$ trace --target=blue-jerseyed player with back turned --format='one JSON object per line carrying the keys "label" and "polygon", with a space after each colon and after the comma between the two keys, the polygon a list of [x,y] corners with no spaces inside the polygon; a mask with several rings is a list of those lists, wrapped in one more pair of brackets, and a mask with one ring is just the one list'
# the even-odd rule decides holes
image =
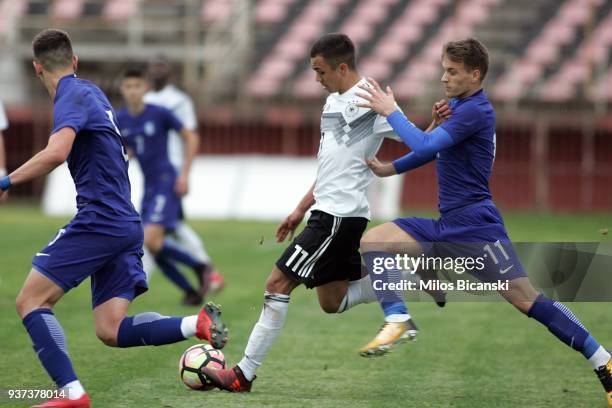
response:
{"label": "blue-jerseyed player with back turned", "polygon": [[[198,147],[198,136],[188,129],[167,109],[163,107],[144,103],[143,97],[148,89],[144,71],[135,66],[125,71],[120,89],[127,106],[117,112],[118,126],[127,143],[129,156],[136,156],[144,176],[144,193],[142,201],[141,215],[144,228],[144,243],[165,276],[184,292],[183,305],[200,305],[207,291],[209,266],[202,262],[182,245],[167,235],[175,231],[180,218],[181,197],[187,193],[190,169]],[[176,130],[185,141],[183,164],[179,173],[172,164],[169,157],[169,130]],[[187,265],[195,272],[200,284],[200,292],[196,290],[176,266],[176,262]]]}
{"label": "blue-jerseyed player with back turned", "polygon": [[[442,51],[443,83],[452,113],[450,118],[430,132],[424,132],[415,127],[397,108],[391,88],[384,91],[374,80],[370,80],[371,87],[362,86],[363,98],[369,101],[363,105],[385,116],[395,131],[412,150],[409,154],[391,163],[381,163],[377,160],[367,161],[370,167],[378,176],[387,176],[412,170],[435,159],[439,189],[440,219],[409,218],[397,219],[372,229],[362,239],[362,253],[368,269],[372,270],[374,257],[387,256],[398,249],[398,243],[403,244],[405,250],[417,256],[431,243],[479,243],[489,244],[489,250],[499,251],[498,256],[487,256],[487,268],[473,275],[483,281],[509,280],[509,289],[499,293],[520,311],[548,328],[551,333],[564,343],[583,354],[592,366],[605,389],[608,405],[612,408],[612,361],[609,352],[600,345],[566,306],[537,292],[530,282],[515,254],[501,215],[494,204],[488,184],[495,155],[495,112],[483,89],[483,81],[488,69],[488,53],[486,47],[475,38],[446,43]],[[396,323],[386,323],[374,340],[361,350],[364,355],[384,354],[405,330]],[[401,310],[407,312],[401,297],[393,301],[381,302],[384,312]],[[509,261],[509,265],[501,265],[505,260]]]}
{"label": "blue-jerseyed player with back turned", "polygon": [[218,307],[212,304],[205,305],[197,316],[169,317],[150,312],[127,317],[128,306],[133,299],[148,289],[141,261],[143,240],[143,231],[140,219],[131,202],[126,148],[116,124],[114,111],[104,93],[92,83],[76,77],[77,57],[73,52],[69,36],[61,30],[47,29],[38,34],[33,40],[34,68],[54,103],[54,121],[52,133],[45,148],[8,176],[0,178],[0,198],[10,187],[47,174],[66,160],[77,191],[77,214],[57,235],[52,241],[33,258],[32,267],[16,300],[17,311],[33,343],[33,348],[42,364],[61,392],[54,398],[38,406],[62,408],[89,407],[89,398],[73,369],[63,330],[52,311],[53,307],[67,291],[77,286],[87,277],[91,277],[92,305],[97,337],[108,346],[121,347],[170,344],[194,336],[207,340],[216,348],[223,347],[227,339]]}

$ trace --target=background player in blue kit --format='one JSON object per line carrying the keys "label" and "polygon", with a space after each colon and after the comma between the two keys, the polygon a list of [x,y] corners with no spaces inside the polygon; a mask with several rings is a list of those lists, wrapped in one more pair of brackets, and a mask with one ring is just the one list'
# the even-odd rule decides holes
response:
{"label": "background player in blue kit", "polygon": [[13,185],[20,184],[46,174],[67,160],[77,192],[77,214],[33,260],[31,270],[16,300],[17,311],[32,340],[34,350],[42,364],[64,395],[39,406],[44,407],[89,407],[89,399],[73,369],[62,328],[51,310],[64,294],[91,275],[92,302],[96,334],[106,345],[120,347],[169,344],[194,336],[210,341],[216,348],[223,347],[227,339],[218,306],[206,304],[197,316],[169,317],[150,312],[127,317],[127,309],[132,299],[148,290],[141,261],[143,234],[140,218],[130,200],[127,157],[124,141],[115,123],[115,114],[105,95],[93,83],[76,78],[77,56],[73,55],[71,43],[66,32],[49,28],[38,34],[33,41],[34,67],[54,103],[54,121],[52,133],[45,148],[8,176],[0,178],[0,197]]}
{"label": "background player in blue kit", "polygon": [[[412,248],[412,254],[417,255],[422,252],[421,243],[457,243],[474,242],[495,244],[512,261],[508,266],[489,261],[487,269],[475,276],[484,281],[510,280],[509,289],[499,293],[509,302],[526,315],[537,320],[565,344],[580,352],[588,359],[605,389],[608,405],[612,407],[612,362],[610,354],[594,339],[571,311],[565,306],[538,293],[531,284],[514,252],[501,215],[492,201],[488,183],[495,155],[495,113],[482,87],[488,67],[488,53],[484,45],[474,39],[446,43],[442,55],[443,75],[441,79],[452,110],[451,118],[428,133],[418,129],[397,109],[393,93],[389,87],[384,92],[374,80],[370,80],[371,87],[362,86],[363,98],[369,101],[362,106],[370,108],[385,116],[395,131],[413,151],[392,163],[383,164],[375,160],[367,162],[378,176],[386,176],[411,170],[435,159],[439,189],[440,219],[409,218],[399,219],[371,229],[362,240],[362,253],[370,271],[374,257],[386,256],[397,247],[397,243],[403,243]],[[363,350],[376,355],[382,343],[380,334]],[[389,309],[406,310],[402,300],[382,304],[386,315]],[[383,327],[380,333],[391,331]]]}
{"label": "background player in blue kit", "polygon": [[[198,117],[191,97],[171,82],[172,73],[171,64],[168,58],[161,54],[149,61],[147,70],[150,87],[144,96],[145,103],[161,106],[170,110],[183,125],[194,133],[198,134]],[[205,247],[203,240],[189,225],[185,220],[185,212],[181,210],[179,219],[173,234],[177,241],[201,262],[209,266],[208,293],[217,292],[225,286],[225,280],[216,268],[212,259]],[[179,133],[171,129],[168,133],[168,151],[170,160],[178,172],[182,168],[185,145]],[[148,273],[155,267],[147,250],[143,258],[144,271]]]}
{"label": "background player in blue kit", "polygon": [[[131,68],[125,72],[121,85],[121,92],[126,102],[126,107],[117,112],[118,125],[128,144],[130,155],[135,155],[143,172],[145,185],[141,213],[144,229],[144,245],[153,255],[162,272],[184,292],[183,304],[199,306],[206,291],[208,265],[202,262],[176,241],[166,235],[176,229],[180,213],[181,197],[187,193],[190,169],[198,148],[198,139],[196,134],[186,128],[168,109],[158,106],[144,103],[143,98],[148,86],[144,71],[137,68]],[[168,133],[171,129],[179,132],[185,141],[184,158],[180,175],[170,161],[168,149],[169,143]],[[176,262],[183,263],[192,268],[200,282],[200,294],[196,291],[176,266]]]}

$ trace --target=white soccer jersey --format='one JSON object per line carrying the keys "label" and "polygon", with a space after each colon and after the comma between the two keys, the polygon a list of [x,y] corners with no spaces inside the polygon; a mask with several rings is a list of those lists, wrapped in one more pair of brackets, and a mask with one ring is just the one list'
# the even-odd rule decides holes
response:
{"label": "white soccer jersey", "polygon": [[[173,112],[176,117],[180,120],[184,127],[190,130],[196,130],[197,126],[197,119],[193,103],[190,97],[185,93],[173,85],[169,84],[159,91],[152,90],[146,93],[144,97],[144,102],[164,107]],[[174,130],[170,130],[168,140],[168,153],[170,161],[179,172],[182,167],[184,155],[183,150],[183,141],[179,133]]]}
{"label": "white soccer jersey", "polygon": [[370,211],[366,195],[366,191],[374,176],[372,172],[367,166],[364,157],[373,158],[380,148],[384,137],[400,140],[384,117],[369,109],[360,108],[356,105],[365,101],[354,94],[360,91],[359,85],[367,82],[362,78],[357,84],[343,94],[333,93],[328,96],[321,119],[321,138],[318,155],[318,169],[314,192],[315,203],[312,210],[320,210],[338,217],[357,217],[370,218]]}
{"label": "white soccer jersey", "polygon": [[8,127],[8,122],[3,106],[2,102],[0,100],[0,132],[6,130]]}

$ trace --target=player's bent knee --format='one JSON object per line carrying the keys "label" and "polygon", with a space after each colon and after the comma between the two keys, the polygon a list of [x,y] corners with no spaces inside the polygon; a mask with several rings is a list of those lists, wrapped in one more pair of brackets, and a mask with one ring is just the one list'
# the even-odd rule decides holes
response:
{"label": "player's bent knee", "polygon": [[100,341],[102,341],[106,345],[112,347],[117,347],[117,340],[118,326],[106,325],[96,327],[96,335]]}
{"label": "player's bent knee", "polygon": [[299,285],[299,283],[291,279],[286,275],[279,269],[275,267],[266,282],[266,291],[271,293],[290,294],[295,287]]}
{"label": "player's bent knee", "polygon": [[50,301],[45,301],[32,297],[28,296],[21,291],[18,295],[15,301],[16,309],[17,313],[22,319],[26,316],[32,311],[36,309],[42,308],[46,308],[50,309],[54,306]]}

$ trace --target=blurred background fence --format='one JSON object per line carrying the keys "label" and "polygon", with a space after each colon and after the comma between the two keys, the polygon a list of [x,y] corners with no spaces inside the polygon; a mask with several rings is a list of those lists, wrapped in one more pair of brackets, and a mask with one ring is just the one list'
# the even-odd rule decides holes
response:
{"label": "blurred background fence", "polygon": [[[417,124],[427,126],[431,104],[442,97],[439,60],[443,42],[474,35],[488,46],[492,63],[484,86],[498,112],[497,155],[492,183],[496,201],[504,208],[551,210],[603,210],[612,208],[612,118],[609,112],[612,99],[612,1],[598,0],[197,0],[0,0],[0,98],[7,108],[11,126],[6,133],[9,169],[13,169],[45,145],[50,127],[51,106],[30,65],[30,40],[40,29],[52,26],[69,30],[80,58],[79,75],[97,83],[118,106],[118,76],[127,63],[144,62],[162,53],[173,62],[176,83],[194,98],[199,112],[202,154],[260,154],[309,157],[316,153],[319,137],[318,121],[325,95],[309,67],[309,46],[322,33],[339,30],[350,35],[358,46],[360,72],[392,86],[404,109]],[[435,169],[430,165],[406,176],[401,200],[403,208],[431,208],[436,202]],[[37,198],[41,193],[43,180],[14,189],[14,196]],[[408,151],[400,144],[387,141],[379,157],[389,160]]]}

